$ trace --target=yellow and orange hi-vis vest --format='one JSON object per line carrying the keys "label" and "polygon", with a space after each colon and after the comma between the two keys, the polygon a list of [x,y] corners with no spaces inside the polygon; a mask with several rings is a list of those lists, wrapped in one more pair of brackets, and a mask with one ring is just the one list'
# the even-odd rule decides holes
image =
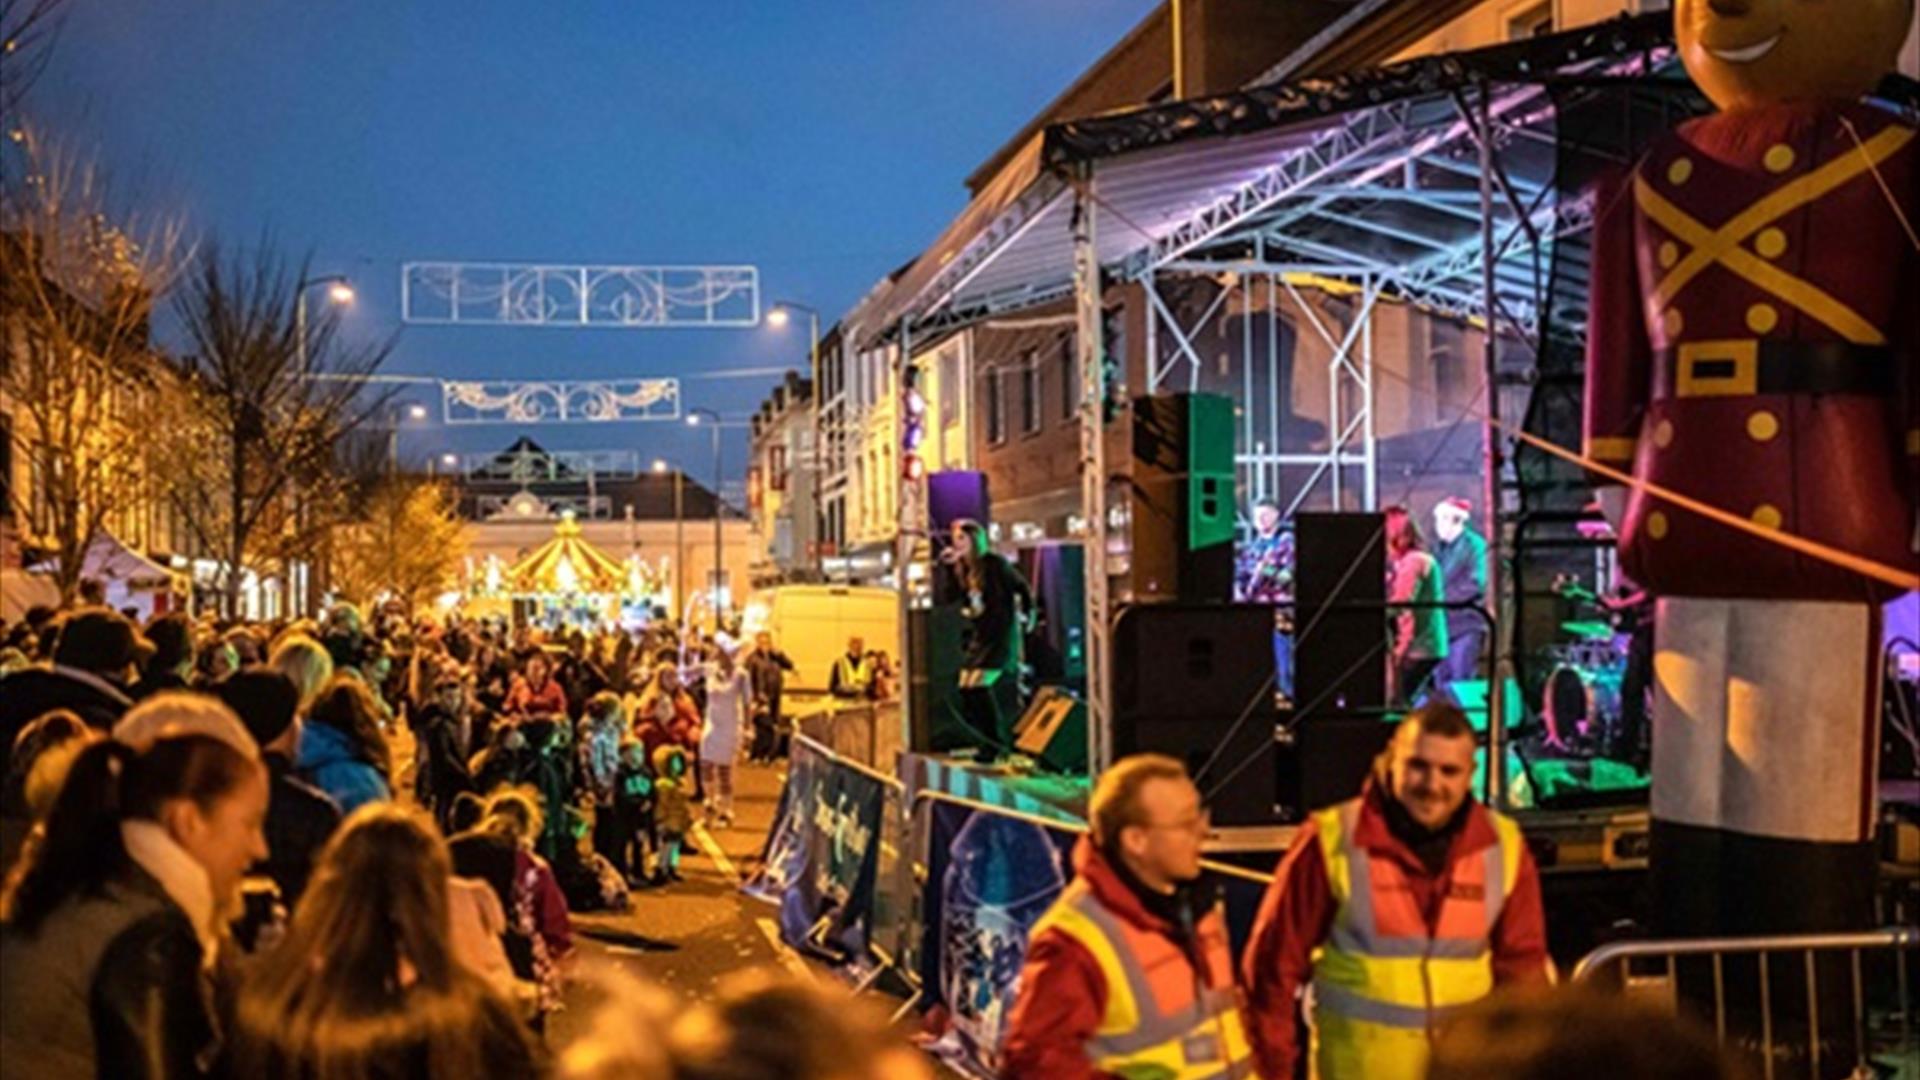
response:
{"label": "yellow and orange hi-vis vest", "polygon": [[1234,1080],[1255,1075],[1252,1051],[1231,979],[1233,969],[1223,915],[1217,906],[1200,920],[1194,934],[1208,968],[1227,977],[1229,985],[1210,987],[1187,953],[1174,940],[1115,916],[1102,905],[1083,879],[1074,880],[1033,928],[1033,936],[1054,928],[1075,940],[1096,959],[1108,989],[1105,1011],[1087,1050],[1090,1059],[1100,1071],[1138,1080]]}
{"label": "yellow and orange hi-vis vest", "polygon": [[1459,858],[1451,868],[1451,883],[1431,932],[1397,860],[1375,857],[1352,841],[1361,806],[1358,798],[1312,815],[1312,827],[1317,829],[1336,911],[1329,938],[1315,954],[1312,981],[1316,1071],[1320,1080],[1419,1080],[1424,1076],[1434,1029],[1449,1013],[1482,998],[1492,991],[1491,935],[1512,885],[1518,880],[1524,841],[1515,822],[1487,809],[1498,843]]}

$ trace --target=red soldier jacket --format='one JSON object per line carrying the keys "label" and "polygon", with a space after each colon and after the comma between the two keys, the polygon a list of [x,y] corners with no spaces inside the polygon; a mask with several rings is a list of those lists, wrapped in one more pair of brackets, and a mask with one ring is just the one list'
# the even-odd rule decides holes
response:
{"label": "red soldier jacket", "polygon": [[[1798,103],[1699,117],[1656,142],[1626,181],[1600,185],[1596,203],[1585,399],[1586,454],[1595,461],[1751,521],[1896,569],[1914,566],[1916,492],[1920,492],[1920,260],[1911,231],[1920,227],[1920,172],[1914,128],[1867,104]],[[1628,499],[1620,546],[1625,572],[1658,595],[1866,601],[1880,596],[1868,578],[1736,529],[1638,489]]]}

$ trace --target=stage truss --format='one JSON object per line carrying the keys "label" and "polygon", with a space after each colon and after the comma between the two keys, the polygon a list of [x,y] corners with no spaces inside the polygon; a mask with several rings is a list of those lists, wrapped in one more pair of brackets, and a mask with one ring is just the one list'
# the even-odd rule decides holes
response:
{"label": "stage truss", "polygon": [[407,262],[401,267],[402,318],[406,323],[636,329],[663,328],[753,328],[761,321],[758,268],[744,265],[680,266],[610,265],[555,265],[449,262]]}
{"label": "stage truss", "polygon": [[498,423],[527,424],[554,423],[582,423],[678,420],[681,415],[680,383],[675,377],[626,380],[579,381],[442,381],[444,423],[451,425]]}
{"label": "stage truss", "polygon": [[[1204,371],[1217,385],[1226,366],[1251,389],[1259,372],[1278,369],[1272,331],[1263,357],[1249,314],[1289,301],[1298,334],[1322,342],[1329,351],[1327,432],[1310,453],[1282,452],[1280,394],[1241,403],[1238,460],[1245,491],[1284,496],[1284,505],[1377,506],[1373,329],[1380,300],[1387,298],[1478,332],[1484,489],[1475,501],[1495,513],[1493,540],[1512,551],[1500,519],[1513,442],[1500,428],[1504,397],[1523,399],[1544,326],[1574,336],[1584,328],[1584,273],[1564,292],[1550,285],[1556,246],[1583,243],[1594,214],[1590,202],[1555,184],[1558,155],[1566,147],[1607,155],[1556,130],[1560,95],[1577,88],[1640,85],[1664,94],[1653,72],[1672,57],[1669,22],[1652,14],[1538,40],[1415,61],[1331,80],[1306,80],[1057,125],[1046,132],[1041,166],[1025,189],[968,209],[978,223],[926,271],[914,267],[885,306],[886,337],[923,343],[990,318],[1073,298],[1090,396],[1104,351],[1098,312],[1115,284],[1134,283],[1147,295],[1147,390],[1196,389]],[[1090,675],[1106,667],[1108,627],[1090,588],[1088,621],[1090,754],[1095,772],[1110,759],[1105,691]],[[1511,666],[1512,594],[1495,558],[1486,590],[1495,600],[1498,664]],[[1218,291],[1198,317],[1166,301],[1167,289],[1207,278]],[[1353,316],[1341,326],[1320,318],[1300,294],[1305,287],[1343,294]],[[1202,327],[1240,315],[1240,351],[1197,345]],[[1102,420],[1083,407],[1082,467],[1098,470]],[[1105,520],[1106,484],[1085,483],[1082,518]],[[1308,486],[1289,494],[1276,491],[1281,471],[1307,465]],[[1089,542],[1088,581],[1102,580],[1105,544]],[[1364,471],[1353,499],[1343,490],[1350,467]],[[1498,748],[1501,721],[1497,694],[1489,724]]]}

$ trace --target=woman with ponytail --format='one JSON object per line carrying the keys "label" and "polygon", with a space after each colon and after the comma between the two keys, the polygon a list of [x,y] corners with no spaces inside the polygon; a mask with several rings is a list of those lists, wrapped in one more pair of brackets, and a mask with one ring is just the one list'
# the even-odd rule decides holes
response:
{"label": "woman with ponytail", "polygon": [[540,1063],[533,1043],[507,1002],[461,962],[451,945],[448,889],[452,868],[446,845],[422,811],[389,803],[373,803],[352,814],[325,849],[284,941],[252,971],[237,1000],[230,1063],[232,1076],[287,1078],[469,1080],[479,1076],[538,1076]]}
{"label": "woman with ponytail", "polygon": [[116,738],[89,746],[75,758],[43,827],[32,837],[0,894],[0,1078],[191,1077],[207,1075],[220,1051],[218,1028],[209,1007],[212,973],[246,868],[267,853],[262,828],[268,801],[267,774],[243,728],[223,704],[197,695],[168,691],[136,706],[116,729]]}

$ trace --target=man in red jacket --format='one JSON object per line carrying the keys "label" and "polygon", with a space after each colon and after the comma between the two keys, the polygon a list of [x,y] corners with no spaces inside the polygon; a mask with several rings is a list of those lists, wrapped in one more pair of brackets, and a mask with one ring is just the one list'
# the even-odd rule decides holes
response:
{"label": "man in red jacket", "polygon": [[1262,903],[1244,961],[1251,1025],[1262,1077],[1292,1080],[1300,1057],[1295,1010],[1301,989],[1312,984],[1316,1058],[1320,1080],[1422,1078],[1432,1036],[1449,1013],[1488,994],[1498,984],[1550,978],[1537,870],[1513,822],[1470,799],[1476,741],[1464,715],[1452,705],[1434,704],[1417,711],[1402,723],[1358,798],[1318,812],[1300,830]]}
{"label": "man in red jacket", "polygon": [[1089,1080],[1096,1077],[1153,1076],[1177,1080],[1244,1077],[1251,1073],[1252,1053],[1244,1030],[1222,908],[1201,886],[1200,850],[1208,820],[1197,789],[1178,760],[1158,755],[1125,758],[1103,773],[1091,801],[1091,833],[1079,841],[1073,854],[1076,877],[1033,929],[1004,1045],[1000,1076],[1008,1079]]}

